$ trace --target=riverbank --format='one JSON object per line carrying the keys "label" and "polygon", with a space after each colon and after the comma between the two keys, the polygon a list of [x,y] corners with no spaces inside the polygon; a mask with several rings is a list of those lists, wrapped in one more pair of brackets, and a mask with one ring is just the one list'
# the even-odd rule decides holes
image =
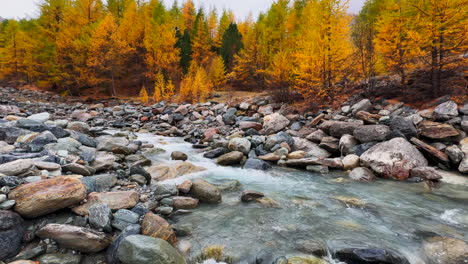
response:
{"label": "riverbank", "polygon": [[[154,263],[156,255],[162,256],[158,263],[182,263],[195,260],[199,253],[190,251],[190,243],[180,238],[188,235],[186,229],[169,224],[176,218],[190,222],[200,221],[183,215],[199,208],[225,207],[225,197],[233,197],[228,189],[237,187],[209,181],[211,176],[171,183],[166,181],[199,174],[211,170],[193,161],[187,150],[163,154],[167,140],[152,142],[145,135],[180,137],[220,166],[235,166],[250,170],[269,171],[273,166],[289,167],[305,176],[340,175],[331,179],[337,184],[348,181],[365,186],[372,182],[389,181],[392,189],[415,181],[427,186],[426,192],[456,177],[462,185],[468,171],[467,126],[468,105],[459,106],[446,98],[441,100],[434,110],[418,110],[384,101],[374,102],[364,99],[349,103],[338,110],[328,109],[315,113],[299,114],[286,105],[272,104],[266,97],[256,98],[234,105],[207,103],[193,105],[160,103],[148,106],[137,103],[112,100],[88,104],[66,101],[52,94],[1,88],[0,127],[0,174],[2,209],[0,216],[5,224],[0,230],[9,242],[0,240],[1,260],[32,259],[45,263],[54,263],[50,258],[75,259],[75,263],[99,263],[105,259],[109,263]],[[447,233],[438,231],[419,237],[425,240],[420,249],[422,258],[418,260],[440,258],[439,263],[454,263],[466,257],[466,233],[451,238]],[[318,247],[307,254],[319,258],[329,254],[348,263],[373,263],[363,257],[371,255],[385,263],[419,263],[390,248],[353,248],[349,246],[338,248]],[[282,203],[267,190],[241,190],[234,197],[260,208],[280,207]],[[347,207],[364,209],[366,204],[355,197],[338,195],[344,191],[337,187],[328,191],[338,193],[337,201]],[[285,263],[286,259],[279,254],[258,252],[254,259],[265,259],[263,263]],[[253,262],[244,255],[227,260]],[[454,200],[467,201],[462,195]],[[301,263],[308,263],[303,259],[292,259]],[[155,246],[144,249],[148,243]]]}

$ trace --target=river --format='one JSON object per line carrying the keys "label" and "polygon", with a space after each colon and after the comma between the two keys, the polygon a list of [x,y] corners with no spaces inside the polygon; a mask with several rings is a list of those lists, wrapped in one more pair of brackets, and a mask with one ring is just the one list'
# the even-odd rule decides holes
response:
{"label": "river", "polygon": [[[325,175],[292,169],[276,167],[266,172],[219,166],[212,160],[204,158],[200,150],[194,149],[180,138],[169,138],[145,134],[138,134],[138,138],[166,150],[165,154],[152,157],[155,162],[170,162],[170,153],[177,150],[187,153],[190,161],[196,165],[206,167],[206,171],[168,181],[177,183],[189,178],[201,177],[214,184],[234,185],[235,181],[240,182],[240,188],[223,191],[223,202],[218,205],[201,205],[190,214],[177,216],[173,219],[176,224],[186,226],[192,230],[192,235],[185,238],[191,242],[193,254],[197,254],[202,248],[212,245],[223,245],[229,255],[241,257],[267,249],[272,251],[277,255],[300,256],[299,245],[311,240],[323,243],[330,250],[353,247],[375,247],[393,250],[404,256],[413,264],[419,264],[427,261],[422,248],[423,238],[436,235],[453,237],[468,241],[468,189],[466,185],[445,183],[431,191],[424,183],[410,183],[379,179],[373,183],[351,182],[344,172],[338,171]],[[240,203],[240,194],[242,190],[255,190],[264,193],[266,197],[273,200],[276,206],[270,207],[255,203]]]}

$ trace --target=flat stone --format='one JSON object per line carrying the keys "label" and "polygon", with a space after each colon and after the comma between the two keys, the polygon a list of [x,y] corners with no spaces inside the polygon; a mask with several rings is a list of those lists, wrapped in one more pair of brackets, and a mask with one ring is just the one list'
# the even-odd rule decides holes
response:
{"label": "flat stone", "polygon": [[418,126],[420,130],[420,134],[425,137],[432,139],[446,139],[452,137],[459,136],[460,132],[452,126],[448,124],[439,123],[430,121],[422,121]]}
{"label": "flat stone", "polygon": [[150,236],[136,235],[131,235],[124,238],[118,249],[118,257],[121,262],[128,264],[178,264],[186,264],[185,258],[181,256],[179,252],[166,241],[162,239],[149,237]]}
{"label": "flat stone", "polygon": [[16,204],[14,210],[24,217],[32,218],[54,212],[61,209],[77,204],[83,200],[86,196],[86,187],[80,180],[74,177],[62,176],[22,185],[13,190],[9,194],[9,199],[15,200]]}
{"label": "flat stone", "polygon": [[58,243],[60,247],[79,251],[85,253],[90,253],[99,252],[104,249],[112,242],[112,238],[104,233],[100,232],[94,230],[76,226],[61,224],[47,224],[46,226],[40,229],[36,233],[36,235],[42,238],[48,238],[52,239]]}
{"label": "flat stone", "polygon": [[33,164],[32,160],[28,159],[19,159],[17,160],[2,164],[0,164],[0,173],[9,176],[17,176],[29,171],[32,168]]}
{"label": "flat stone", "polygon": [[198,207],[199,201],[199,200],[194,198],[188,197],[178,196],[174,196],[173,198],[172,196],[173,203],[173,207],[176,209],[182,209],[186,210],[193,209],[197,207]]}

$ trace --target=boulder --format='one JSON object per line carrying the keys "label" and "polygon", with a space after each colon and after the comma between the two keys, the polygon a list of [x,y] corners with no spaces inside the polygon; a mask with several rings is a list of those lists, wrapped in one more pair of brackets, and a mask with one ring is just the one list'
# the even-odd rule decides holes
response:
{"label": "boulder", "polygon": [[86,203],[83,204],[72,209],[73,212],[79,215],[84,216],[89,214],[89,209],[92,205],[99,204],[105,204],[112,210],[124,209],[133,208],[139,200],[139,194],[134,191],[120,191],[118,192],[106,192],[100,193],[94,192],[89,194],[86,198]]}
{"label": "boulder", "polygon": [[326,150],[321,148],[315,143],[309,141],[305,139],[301,138],[294,137],[294,146],[293,151],[297,151],[301,150],[306,152],[310,156],[321,158],[326,158],[332,155],[331,154]]}
{"label": "boulder", "polygon": [[356,181],[360,181],[367,182],[374,181],[376,178],[372,171],[367,168],[363,167],[357,167],[352,170],[349,175],[349,178]]}
{"label": "boulder", "polygon": [[352,114],[355,114],[360,111],[368,111],[372,109],[372,104],[369,99],[362,99],[362,100],[357,103],[356,103],[352,106],[351,107]]}
{"label": "boulder", "polygon": [[179,160],[186,161],[188,158],[187,154],[184,153],[179,151],[173,151],[171,154],[171,159],[174,160]]}
{"label": "boulder", "polygon": [[411,170],[410,178],[417,178],[427,180],[437,180],[442,179],[442,177],[434,168],[425,166],[420,166],[422,167],[416,167]]}
{"label": "boulder", "polygon": [[454,145],[448,147],[444,150],[445,154],[447,154],[449,158],[453,164],[459,164],[463,158],[464,156],[464,154],[458,146]]}
{"label": "boulder", "polygon": [[264,145],[264,146],[266,150],[270,150],[277,145],[281,144],[282,143],[287,143],[291,148],[294,144],[294,139],[286,132],[283,131],[276,134],[268,136]]}
{"label": "boulder", "polygon": [[49,120],[50,116],[50,114],[46,112],[41,112],[43,113],[39,113],[28,116],[27,119],[32,120],[43,123]]}
{"label": "boulder", "polygon": [[219,156],[216,161],[216,163],[219,165],[226,166],[240,164],[243,158],[244,158],[244,154],[242,152],[236,151],[235,151]]}
{"label": "boulder", "polygon": [[421,135],[428,138],[432,139],[436,139],[440,140],[449,139],[450,137],[454,137],[460,135],[460,132],[451,125],[450,124],[446,124],[429,121],[423,121],[418,125],[420,132]]}
{"label": "boulder", "polygon": [[48,131],[43,131],[45,132],[42,132],[31,141],[27,146],[29,151],[34,152],[38,152],[43,150],[45,145],[57,142],[57,137],[56,139],[55,135]]}
{"label": "boulder", "polygon": [[217,203],[221,203],[222,199],[221,193],[217,187],[211,184],[204,180],[198,179],[194,181],[193,181],[191,189],[189,193],[189,195],[195,198],[199,199],[200,202],[207,203],[215,204]]}
{"label": "boulder", "polygon": [[95,169],[96,172],[105,171],[112,169],[115,161],[116,161],[116,157],[112,154],[102,151],[100,151],[96,153],[96,157],[91,164],[91,167]]}
{"label": "boulder", "polygon": [[3,174],[9,176],[17,176],[29,171],[33,166],[33,164],[32,160],[28,159],[19,159],[17,160],[2,164],[0,164],[0,174]]}
{"label": "boulder", "polygon": [[58,243],[60,247],[75,250],[86,253],[90,253],[99,252],[104,249],[112,242],[112,238],[104,233],[82,227],[75,226],[71,225],[61,224],[48,224],[37,231],[36,235],[43,239],[46,238],[52,239]]}
{"label": "boulder", "polygon": [[260,192],[251,190],[246,190],[242,192],[241,197],[241,201],[243,202],[247,202],[254,201],[260,198],[263,198],[264,196],[264,194]]}
{"label": "boulder", "polygon": [[173,247],[166,241],[162,239],[149,237],[150,236],[136,235],[131,235],[124,238],[118,249],[118,259],[125,264],[186,264],[184,257]]}
{"label": "boulder", "polygon": [[355,148],[359,143],[355,137],[351,135],[347,134],[344,134],[340,139],[339,144],[339,148],[342,154],[349,154],[353,152],[353,148]]}
{"label": "boulder", "polygon": [[0,210],[0,261],[8,259],[13,257],[20,251],[21,247],[22,239],[25,232],[25,227],[23,219],[16,213],[12,211]]}
{"label": "boulder", "polygon": [[341,138],[343,135],[348,134],[352,135],[353,134],[355,129],[362,126],[363,125],[359,122],[346,122],[342,121],[344,122],[336,122],[332,123],[329,130],[329,134],[334,137],[339,138]]}
{"label": "boulder", "polygon": [[112,217],[112,213],[110,208],[107,204],[101,203],[97,204],[93,204],[89,209],[89,223],[91,227],[100,231],[102,230],[106,232],[111,232],[112,230],[111,223]]}
{"label": "boulder", "polygon": [[158,165],[147,168],[146,171],[150,174],[152,179],[156,181],[160,181],[170,179],[174,179],[186,175],[193,173],[200,172],[206,170],[206,169],[202,167],[196,166],[189,162],[186,161],[173,164]]}
{"label": "boulder", "polygon": [[138,222],[140,217],[140,215],[135,212],[125,209],[120,209],[113,215],[113,219],[111,225],[115,228],[119,230],[123,230],[130,225],[139,223]]}
{"label": "boulder", "polygon": [[287,118],[282,115],[278,113],[274,113],[264,117],[264,121],[263,126],[264,129],[266,134],[273,134],[278,132],[282,130],[287,127],[290,123],[290,122]]}
{"label": "boulder", "polygon": [[355,129],[353,134],[356,139],[358,140],[362,143],[378,141],[382,141],[385,139],[387,135],[390,131],[389,127],[385,125],[365,125],[367,126],[362,126]]}
{"label": "boulder", "polygon": [[86,196],[86,187],[80,180],[74,177],[62,176],[22,185],[9,193],[9,199],[15,200],[16,204],[14,210],[24,217],[31,218],[47,214],[80,203]]}
{"label": "boulder", "polygon": [[251,147],[251,143],[248,139],[244,138],[234,138],[230,140],[228,146],[229,150],[234,151],[238,151],[243,153],[247,155],[249,152]]}
{"label": "boulder", "polygon": [[360,156],[361,164],[370,168],[378,174],[386,178],[392,178],[400,180],[404,180],[408,178],[410,174],[410,170],[415,167],[428,165],[427,161],[421,153],[411,144],[406,140],[402,138],[395,138],[391,140],[377,144],[369,149]]}
{"label": "boulder", "polygon": [[200,200],[189,197],[178,196],[174,196],[173,198],[172,196],[173,203],[173,207],[176,209],[185,209],[183,210],[193,209],[197,207]]}
{"label": "boulder", "polygon": [[465,241],[454,238],[444,237],[433,237],[424,241],[423,246],[424,251],[428,258],[435,263],[452,264],[457,264],[466,263],[468,256],[468,245]]}
{"label": "boulder", "polygon": [[29,131],[14,127],[0,127],[0,140],[3,141],[4,141],[9,144],[14,144],[18,138],[19,137],[27,134],[31,132]]}
{"label": "boulder", "polygon": [[227,153],[228,151],[229,150],[223,147],[219,147],[212,150],[205,152],[203,156],[206,158],[208,158],[212,159],[217,158],[222,155]]}
{"label": "boulder", "polygon": [[413,138],[411,137],[416,137],[418,133],[416,128],[412,122],[400,116],[396,116],[391,119],[390,124],[390,129],[393,131],[397,131],[401,132],[407,139]]}
{"label": "boulder", "polygon": [[127,227],[114,239],[114,240],[110,245],[106,251],[105,256],[106,262],[109,264],[121,264],[121,263],[118,258],[118,249],[121,243],[127,236],[140,234],[140,225],[131,225]]}
{"label": "boulder", "polygon": [[446,102],[439,104],[434,110],[434,114],[436,114],[438,116],[458,116],[458,105],[453,101],[446,101]]}
{"label": "boulder", "polygon": [[342,159],[343,167],[344,170],[350,170],[355,168],[359,166],[359,160],[360,162],[359,156],[358,156],[354,154],[350,154],[348,155],[347,155]]}
{"label": "boulder", "polygon": [[141,234],[150,237],[162,239],[168,242],[174,246],[177,241],[177,239],[174,231],[168,222],[159,216],[154,214],[150,212],[150,213],[145,214],[141,224]]}
{"label": "boulder", "polygon": [[246,160],[246,161],[243,168],[246,169],[265,170],[267,170],[271,168],[271,165],[268,163],[260,159],[254,158],[250,158]]}

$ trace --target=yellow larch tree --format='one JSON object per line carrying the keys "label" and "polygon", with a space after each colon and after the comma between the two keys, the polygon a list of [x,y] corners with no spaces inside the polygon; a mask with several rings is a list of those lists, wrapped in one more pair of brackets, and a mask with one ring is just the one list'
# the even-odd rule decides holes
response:
{"label": "yellow larch tree", "polygon": [[337,83],[345,80],[348,66],[345,61],[351,53],[350,36],[350,31],[349,26],[351,17],[347,15],[348,0],[314,0],[308,2],[304,10],[302,32],[298,35],[295,56],[295,62],[296,66],[294,69],[295,81],[295,86],[302,95],[308,100],[318,100],[326,98],[332,98],[338,92],[336,84]]}
{"label": "yellow larch tree", "polygon": [[225,67],[224,62],[221,56],[217,55],[219,56],[216,56],[212,59],[209,67],[208,76],[212,83],[214,89],[221,89],[225,85],[227,80],[226,77],[226,71]]}
{"label": "yellow larch tree", "polygon": [[195,102],[201,102],[205,100],[210,97],[213,91],[213,87],[212,83],[209,79],[205,69],[200,65],[199,66],[194,60],[189,68],[189,71],[184,78],[181,83],[179,94],[179,101],[184,102],[184,101]]}
{"label": "yellow larch tree", "polygon": [[468,50],[468,0],[411,0],[410,4],[416,14],[413,20],[417,29],[411,32],[411,37],[416,41],[419,51],[422,55],[418,58],[424,63],[430,67],[433,95],[439,96],[443,94],[441,82],[442,78],[442,72],[447,65],[451,63],[459,60],[459,56]]}
{"label": "yellow larch tree", "polygon": [[144,103],[147,103],[149,100],[149,98],[147,90],[145,86],[142,86],[142,87],[139,93],[139,100]]}
{"label": "yellow larch tree", "polygon": [[409,33],[413,23],[411,17],[408,13],[408,2],[405,0],[390,0],[387,4],[386,9],[380,16],[376,24],[377,33],[374,39],[375,47],[378,54],[383,57],[388,71],[399,75],[401,85],[406,85],[407,72],[415,55],[416,45],[415,41],[410,37]]}
{"label": "yellow larch tree", "polygon": [[96,86],[103,86],[107,88],[107,92],[113,96],[117,95],[116,84],[121,77],[125,63],[125,58],[131,49],[121,37],[119,33],[117,24],[112,13],[108,13],[104,19],[99,23],[92,36],[92,43],[89,52],[88,65],[92,71],[89,78],[90,84]]}
{"label": "yellow larch tree", "polygon": [[190,31],[192,31],[194,27],[196,13],[195,8],[195,6],[192,0],[186,0],[183,5],[182,10],[182,16],[185,22],[184,25],[185,27],[182,31],[181,29],[182,32],[186,29]]}

